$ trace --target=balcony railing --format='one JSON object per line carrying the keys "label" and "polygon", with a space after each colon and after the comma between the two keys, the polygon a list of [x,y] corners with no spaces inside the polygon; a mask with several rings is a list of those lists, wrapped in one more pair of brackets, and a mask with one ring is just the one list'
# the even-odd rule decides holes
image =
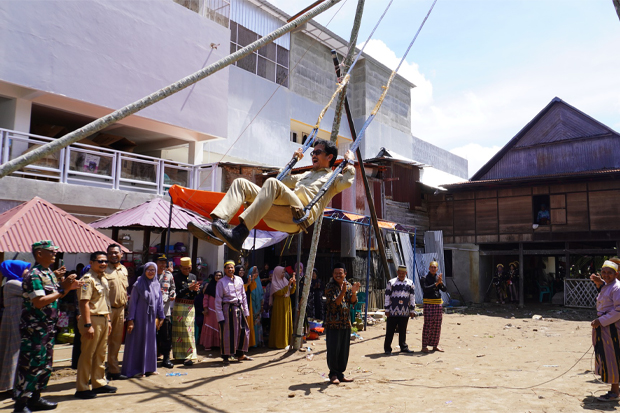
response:
{"label": "balcony railing", "polygon": [[[217,187],[217,164],[194,165],[88,145],[75,143],[41,159],[13,173],[13,176],[64,183],[163,195],[174,183],[188,188],[215,191]],[[4,129],[0,129],[0,160],[5,163],[55,139],[47,137]]]}

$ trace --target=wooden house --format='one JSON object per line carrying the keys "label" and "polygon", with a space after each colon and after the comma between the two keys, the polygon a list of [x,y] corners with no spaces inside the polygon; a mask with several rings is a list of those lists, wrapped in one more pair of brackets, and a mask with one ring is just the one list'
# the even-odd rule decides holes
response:
{"label": "wooden house", "polygon": [[498,263],[506,265],[517,260],[520,264],[522,294],[519,300],[539,300],[547,285],[551,290],[549,296],[563,289],[563,279],[588,277],[591,272],[599,269],[605,257],[617,255],[620,247],[620,135],[616,132],[558,98],[554,99],[467,182],[444,186],[448,191],[429,198],[430,230],[443,230],[446,256],[452,259],[454,281],[465,294],[469,301],[480,302],[493,297],[491,278]]}

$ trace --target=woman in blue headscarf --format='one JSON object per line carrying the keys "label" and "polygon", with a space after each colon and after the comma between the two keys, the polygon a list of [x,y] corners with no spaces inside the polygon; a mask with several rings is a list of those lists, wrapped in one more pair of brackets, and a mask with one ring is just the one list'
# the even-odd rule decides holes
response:
{"label": "woman in blue headscarf", "polygon": [[19,354],[21,339],[21,335],[19,326],[23,303],[23,295],[22,284],[23,278],[32,264],[23,261],[15,260],[10,260],[0,263],[0,269],[2,276],[7,280],[3,288],[4,310],[0,327],[0,391],[7,391],[13,388],[14,380]]}
{"label": "woman in blue headscarf", "polygon": [[249,278],[255,282],[256,286],[250,293],[253,319],[250,324],[254,330],[254,334],[256,346],[259,347],[263,345],[263,331],[261,323],[261,311],[263,304],[263,298],[264,294],[257,266],[253,266],[249,272]]}

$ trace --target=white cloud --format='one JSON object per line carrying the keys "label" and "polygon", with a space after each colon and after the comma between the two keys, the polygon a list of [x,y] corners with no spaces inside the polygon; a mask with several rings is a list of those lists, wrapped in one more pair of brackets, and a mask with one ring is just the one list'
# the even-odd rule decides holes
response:
{"label": "white cloud", "polygon": [[482,145],[475,143],[472,143],[453,149],[449,152],[462,157],[468,160],[468,176],[470,177],[489,161],[501,148],[500,146],[483,147]]}

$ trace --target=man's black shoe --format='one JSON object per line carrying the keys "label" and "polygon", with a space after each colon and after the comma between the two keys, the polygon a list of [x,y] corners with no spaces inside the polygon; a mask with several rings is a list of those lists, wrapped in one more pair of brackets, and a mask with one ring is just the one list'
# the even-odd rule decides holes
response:
{"label": "man's black shoe", "polygon": [[208,242],[217,246],[221,246],[225,243],[217,237],[209,226],[201,224],[192,220],[187,226],[188,231],[197,238]]}
{"label": "man's black shoe", "polygon": [[90,390],[87,390],[83,391],[76,391],[74,395],[76,398],[83,399],[92,399],[97,397],[97,394],[94,392]]}
{"label": "man's black shoe", "polygon": [[33,398],[29,399],[27,406],[31,411],[37,411],[52,410],[57,407],[57,403],[49,401],[39,396],[36,400]]}
{"label": "man's black shoe", "polygon": [[127,380],[128,378],[128,377],[120,373],[112,374],[111,373],[107,375],[107,379],[110,381],[115,380]]}
{"label": "man's black shoe", "polygon": [[165,359],[162,363],[162,367],[171,369],[175,366],[174,365],[169,359]]}
{"label": "man's black shoe", "polygon": [[93,389],[93,393],[98,394],[108,394],[115,393],[117,392],[117,388],[109,385],[104,385],[106,386],[103,386]]}
{"label": "man's black shoe", "polygon": [[186,366],[192,366],[194,364],[193,360],[189,359],[188,359],[183,362],[183,364]]}
{"label": "man's black shoe", "polygon": [[408,348],[404,349],[399,351],[402,353],[406,353],[410,354],[415,352],[414,351]]}
{"label": "man's black shoe", "polygon": [[385,355],[388,356],[390,356],[392,354],[391,350],[389,351],[385,351]]}
{"label": "man's black shoe", "polygon": [[218,220],[212,223],[212,229],[215,234],[226,243],[228,247],[238,252],[242,250],[243,243],[249,234],[249,231],[243,222],[232,229],[227,229],[225,222],[221,220]]}
{"label": "man's black shoe", "polygon": [[31,413],[31,410],[28,408],[26,403],[24,402],[22,402],[16,401],[14,408],[14,413]]}

